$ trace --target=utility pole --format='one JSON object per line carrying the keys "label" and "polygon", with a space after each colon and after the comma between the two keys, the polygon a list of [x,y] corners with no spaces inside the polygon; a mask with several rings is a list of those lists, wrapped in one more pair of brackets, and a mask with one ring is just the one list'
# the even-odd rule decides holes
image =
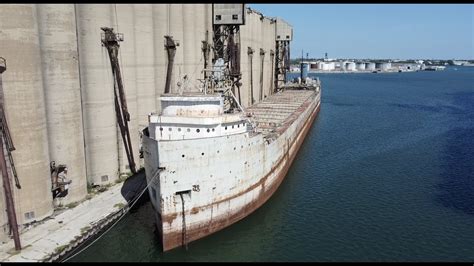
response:
{"label": "utility pole", "polygon": [[2,178],[6,202],[6,206],[9,225],[13,235],[15,250],[21,250],[21,245],[19,235],[15,209],[14,205],[12,192],[5,157],[4,142],[6,147],[9,147],[10,151],[14,150],[13,144],[11,141],[9,132],[4,111],[3,100],[3,89],[2,84],[1,75],[6,69],[6,60],[0,56],[0,120],[1,118],[0,125],[0,165],[2,173]]}

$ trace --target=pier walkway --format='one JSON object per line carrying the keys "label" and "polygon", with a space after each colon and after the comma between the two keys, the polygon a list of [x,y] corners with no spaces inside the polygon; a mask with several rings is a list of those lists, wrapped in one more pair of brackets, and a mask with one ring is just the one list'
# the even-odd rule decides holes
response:
{"label": "pier walkway", "polygon": [[0,245],[0,262],[42,262],[55,261],[59,256],[80,243],[95,232],[97,228],[114,219],[114,216],[120,215],[127,203],[121,192],[123,183],[117,183],[107,189],[107,190],[96,195],[90,199],[82,202],[73,208],[67,209],[61,212],[57,212],[50,217],[27,229],[20,234],[20,238],[22,247],[22,251],[15,251],[13,241]]}

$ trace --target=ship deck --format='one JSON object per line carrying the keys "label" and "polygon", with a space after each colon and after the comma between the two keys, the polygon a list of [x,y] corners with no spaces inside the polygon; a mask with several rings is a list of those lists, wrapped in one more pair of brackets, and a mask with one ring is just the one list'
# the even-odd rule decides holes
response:
{"label": "ship deck", "polygon": [[264,138],[273,139],[282,133],[298,116],[305,108],[304,104],[317,92],[313,90],[284,90],[284,91],[271,95],[261,102],[249,107],[246,111],[252,114],[251,120],[256,126],[256,132],[264,135]]}

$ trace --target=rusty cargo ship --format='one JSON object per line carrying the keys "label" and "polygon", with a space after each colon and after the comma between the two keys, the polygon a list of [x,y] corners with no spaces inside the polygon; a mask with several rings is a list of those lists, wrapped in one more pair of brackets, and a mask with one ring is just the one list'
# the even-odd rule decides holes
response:
{"label": "rusty cargo ship", "polygon": [[143,148],[146,173],[150,198],[155,211],[157,228],[161,237],[164,251],[182,246],[220,230],[240,220],[250,214],[266,202],[277,189],[283,180],[305,137],[320,109],[321,87],[318,79],[313,85],[286,87],[262,101],[240,112],[226,113],[223,95],[216,94],[166,94],[161,97],[161,113],[149,115],[149,126],[143,132]]}
{"label": "rusty cargo ship", "polygon": [[[162,250],[167,251],[204,237],[229,226],[247,216],[264,204],[279,187],[320,109],[321,87],[319,80],[314,80],[301,76],[298,82],[288,84],[286,74],[289,69],[289,46],[293,34],[292,27],[280,18],[268,19],[269,26],[274,28],[275,40],[267,39],[273,44],[270,49],[271,60],[265,65],[265,50],[260,47],[260,86],[259,101],[255,103],[254,95],[253,64],[254,48],[241,49],[240,27],[249,19],[250,23],[265,20],[259,12],[259,19],[243,4],[213,4],[212,18],[213,26],[212,45],[205,40],[202,47],[204,62],[211,58],[210,51],[213,51],[212,64],[205,63],[203,67],[204,79],[199,79],[202,85],[198,90],[185,88],[189,80],[185,79],[176,83],[179,89],[171,89],[174,56],[178,45],[171,36],[166,36],[166,48],[168,52],[168,66],[164,93],[160,97],[160,109],[148,116],[148,126],[142,130],[142,150],[148,190],[156,218],[156,227],[162,241]],[[269,94],[263,93],[264,69],[272,69],[272,84]],[[241,72],[241,54],[247,53],[246,69]],[[242,95],[250,95],[247,108],[241,107]],[[243,77],[243,73],[251,75]]]}

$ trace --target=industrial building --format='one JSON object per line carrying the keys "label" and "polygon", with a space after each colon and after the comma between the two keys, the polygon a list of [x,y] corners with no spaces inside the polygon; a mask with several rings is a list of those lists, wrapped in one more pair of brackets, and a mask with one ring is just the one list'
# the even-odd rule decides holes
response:
{"label": "industrial building", "polygon": [[[212,54],[208,48],[213,41],[213,15],[212,4],[2,4],[0,8],[0,56],[6,59],[6,70],[0,74],[0,82],[4,97],[4,108],[15,150],[11,152],[21,189],[11,186],[18,224],[22,227],[51,215],[54,209],[52,193],[51,164],[67,166],[67,178],[71,180],[68,196],[63,200],[64,204],[84,199],[90,186],[114,183],[120,175],[131,173],[117,121],[114,100],[114,79],[107,49],[101,45],[102,27],[113,28],[121,37],[119,59],[128,109],[130,116],[129,128],[135,163],[139,169],[144,164],[139,157],[141,137],[139,131],[148,124],[148,114],[160,109],[160,95],[164,92],[168,62],[168,52],[164,36],[171,36],[177,45],[171,81],[171,91],[201,91],[203,85],[196,81],[205,75],[202,71],[205,66],[211,67]],[[244,107],[260,101],[272,93],[285,74],[277,71],[286,59],[278,52],[282,49],[289,49],[289,43],[292,39],[292,27],[282,19],[271,18],[245,7],[245,22],[240,28],[240,52],[241,90],[238,96]],[[9,232],[7,213],[3,211],[0,215],[0,240],[7,240]],[[6,206],[5,197],[0,198],[0,207],[5,210]]]}

